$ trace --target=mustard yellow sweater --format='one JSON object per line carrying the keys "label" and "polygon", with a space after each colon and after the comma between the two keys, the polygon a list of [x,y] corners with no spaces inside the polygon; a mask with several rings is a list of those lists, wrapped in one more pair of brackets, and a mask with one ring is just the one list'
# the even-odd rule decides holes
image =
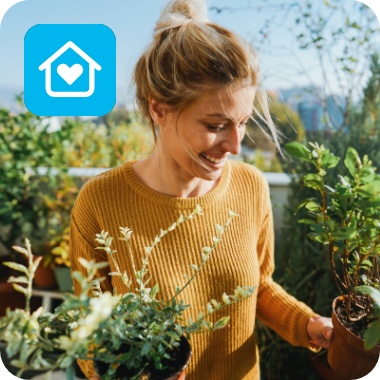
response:
{"label": "mustard yellow sweater", "polygon": [[[89,180],[79,194],[72,213],[71,234],[71,254],[72,270],[82,270],[78,257],[107,261],[104,251],[94,249],[97,245],[94,240],[96,233],[106,229],[114,238],[114,248],[118,251],[117,258],[122,270],[131,271],[132,266],[124,243],[119,241],[119,226],[128,227],[134,231],[131,242],[134,255],[141,258],[144,254],[143,247],[150,245],[161,228],[166,229],[182,214],[188,214],[199,204],[205,214],[183,224],[162,239],[153,252],[149,266],[152,286],[157,283],[161,286],[158,298],[169,300],[174,293],[175,286],[183,284],[185,274],[193,273],[189,265],[200,263],[201,247],[212,244],[216,223],[222,224],[228,219],[228,209],[238,214],[223,236],[222,241],[213,252],[211,257],[194,282],[183,294],[184,301],[192,305],[189,312],[194,318],[212,298],[220,300],[223,293],[232,294],[236,286],[257,286],[254,296],[223,311],[218,317],[230,314],[231,320],[227,327],[212,333],[194,334],[190,341],[193,352],[187,372],[187,380],[259,380],[259,358],[254,333],[256,317],[292,344],[310,348],[306,328],[307,321],[313,314],[311,309],[288,294],[272,280],[274,241],[271,206],[267,182],[259,171],[250,165],[229,161],[225,166],[217,187],[206,195],[196,198],[177,198],[158,193],[147,187],[137,178],[132,169],[131,161]],[[116,276],[103,283],[103,289],[125,289]],[[88,378],[95,373],[91,362],[80,362],[81,367]],[[111,269],[105,268],[98,276],[106,276]],[[81,292],[76,285],[75,292]]]}

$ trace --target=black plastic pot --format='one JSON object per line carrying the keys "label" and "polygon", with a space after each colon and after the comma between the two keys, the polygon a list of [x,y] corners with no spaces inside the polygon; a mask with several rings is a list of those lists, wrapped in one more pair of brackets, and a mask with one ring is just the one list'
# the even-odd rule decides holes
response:
{"label": "black plastic pot", "polygon": [[[163,373],[159,373],[152,368],[151,369],[148,365],[147,370],[143,372],[149,374],[148,378],[151,380],[185,380],[185,373],[191,354],[191,347],[188,340],[184,337],[181,337],[179,349],[178,349],[170,366],[173,370],[169,373],[165,372]],[[120,365],[117,369],[115,377],[120,380],[127,380],[136,375],[133,373],[124,366]],[[108,368],[112,364],[99,361],[95,361],[95,368],[100,377],[107,372]]]}

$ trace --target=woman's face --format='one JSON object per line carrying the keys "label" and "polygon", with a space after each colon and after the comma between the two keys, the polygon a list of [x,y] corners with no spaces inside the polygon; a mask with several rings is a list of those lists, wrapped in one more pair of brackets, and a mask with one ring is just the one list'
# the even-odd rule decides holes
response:
{"label": "woman's face", "polygon": [[255,89],[251,87],[240,87],[234,90],[228,89],[222,89],[206,93],[197,101],[181,112],[167,112],[159,124],[160,128],[160,150],[166,160],[183,180],[190,180],[196,177],[205,180],[217,180],[220,176],[229,154],[237,155],[240,151],[241,143],[245,133],[245,125],[252,111],[255,94]]}

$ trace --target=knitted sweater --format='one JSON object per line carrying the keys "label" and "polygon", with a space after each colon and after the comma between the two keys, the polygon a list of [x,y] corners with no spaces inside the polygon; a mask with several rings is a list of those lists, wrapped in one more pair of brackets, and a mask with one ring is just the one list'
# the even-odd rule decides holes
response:
{"label": "knitted sweater", "polygon": [[[144,253],[143,247],[150,245],[161,228],[166,229],[182,214],[189,214],[199,203],[204,214],[182,224],[163,238],[151,255],[149,267],[152,286],[157,283],[161,288],[157,298],[169,300],[174,293],[175,287],[184,283],[184,274],[192,274],[191,264],[199,264],[202,246],[212,245],[212,238],[215,234],[215,224],[224,224],[228,217],[228,209],[240,214],[233,221],[197,278],[182,294],[185,302],[192,305],[187,314],[195,318],[212,298],[220,300],[223,293],[232,294],[236,286],[257,286],[253,296],[223,311],[215,313],[217,318],[228,314],[231,318],[227,327],[211,333],[195,334],[191,337],[192,354],[186,378],[190,380],[258,380],[260,375],[258,351],[254,333],[256,317],[293,345],[310,347],[306,329],[307,321],[313,314],[311,309],[288,294],[272,280],[274,241],[272,214],[268,185],[262,174],[252,166],[234,161],[227,161],[217,186],[207,194],[197,198],[177,198],[158,193],[144,185],[133,172],[131,161],[87,181],[79,194],[72,212],[71,233],[71,256],[72,270],[82,270],[78,257],[107,261],[104,251],[96,249],[95,234],[106,229],[114,239],[114,247],[118,252],[116,257],[121,269],[131,273],[132,265],[124,243],[118,240],[120,226],[134,230],[131,241],[137,268]],[[120,291],[126,290],[118,277],[109,278],[101,284],[104,290],[115,288]],[[83,372],[89,377],[95,373],[91,362],[79,362]],[[107,276],[112,266],[99,272],[99,277]],[[79,293],[80,289],[74,280],[75,293]]]}

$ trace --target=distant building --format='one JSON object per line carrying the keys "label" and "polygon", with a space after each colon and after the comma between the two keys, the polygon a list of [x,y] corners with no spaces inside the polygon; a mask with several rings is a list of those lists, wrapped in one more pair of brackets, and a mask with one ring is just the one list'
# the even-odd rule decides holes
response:
{"label": "distant building", "polygon": [[[307,88],[303,87],[301,88],[293,88],[279,91],[279,99],[285,103],[286,103],[298,113],[303,123],[305,130],[313,132],[320,131],[328,130],[328,125],[325,119],[324,108],[321,102],[315,94],[319,90],[312,87]],[[341,110],[345,108],[345,101],[343,97],[334,95],[335,96],[328,96],[326,100],[326,110],[332,126],[336,129],[342,125],[343,119],[343,114]]]}

